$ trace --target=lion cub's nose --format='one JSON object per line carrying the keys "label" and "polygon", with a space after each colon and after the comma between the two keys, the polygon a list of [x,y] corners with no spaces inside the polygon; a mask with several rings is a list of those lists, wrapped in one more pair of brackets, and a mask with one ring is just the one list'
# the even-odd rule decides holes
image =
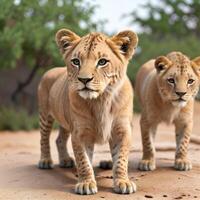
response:
{"label": "lion cub's nose", "polygon": [[184,96],[186,93],[187,92],[176,92],[176,94],[180,97]]}
{"label": "lion cub's nose", "polygon": [[82,78],[78,77],[78,80],[83,83],[86,84],[92,80],[93,80],[93,76],[92,78]]}

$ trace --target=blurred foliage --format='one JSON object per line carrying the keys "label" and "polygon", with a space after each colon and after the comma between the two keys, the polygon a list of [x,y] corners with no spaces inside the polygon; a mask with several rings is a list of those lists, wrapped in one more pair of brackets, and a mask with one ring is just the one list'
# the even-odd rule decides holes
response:
{"label": "blurred foliage", "polygon": [[1,63],[0,68],[12,68],[17,67],[17,64],[22,64],[28,67],[32,67],[35,65],[44,66],[57,65],[55,66],[63,65],[61,57],[55,43],[54,39],[56,31],[65,27],[73,30],[78,34],[82,35],[97,28],[97,25],[91,21],[91,17],[95,11],[96,7],[83,0],[33,0],[35,1],[27,0],[0,0],[0,61]]}
{"label": "blurred foliage", "polygon": [[143,17],[138,13],[134,11],[131,14],[133,23],[137,23],[142,28],[143,32],[158,36],[158,38],[162,38],[164,34],[170,34],[178,38],[183,37],[181,36],[196,35],[198,38],[200,34],[200,0],[164,0],[160,1],[157,1],[157,4],[148,2],[141,7],[147,12],[147,17]]}
{"label": "blurred foliage", "polygon": [[[27,131],[35,129],[39,129],[39,120],[38,113],[32,114],[30,115],[25,109],[21,108],[7,107],[0,107],[0,131],[3,130],[17,131],[20,130],[27,130]],[[58,127],[58,123],[55,122],[53,125],[53,129],[57,129]]]}
{"label": "blurred foliage", "polygon": [[14,109],[16,108],[10,107],[1,107],[0,110],[0,130],[8,130],[12,131],[23,130],[30,130],[39,128],[38,117],[36,114],[29,116],[26,110],[21,109],[19,110]]}

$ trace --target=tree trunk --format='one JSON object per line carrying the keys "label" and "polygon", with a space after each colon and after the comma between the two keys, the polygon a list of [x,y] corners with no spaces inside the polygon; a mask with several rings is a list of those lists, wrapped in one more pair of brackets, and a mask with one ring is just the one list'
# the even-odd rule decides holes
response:
{"label": "tree trunk", "polygon": [[35,65],[28,76],[24,82],[19,82],[17,86],[17,87],[12,94],[11,98],[14,103],[17,103],[17,98],[18,96],[24,89],[25,88],[29,85],[35,76],[37,72],[40,67],[40,66],[37,62]]}

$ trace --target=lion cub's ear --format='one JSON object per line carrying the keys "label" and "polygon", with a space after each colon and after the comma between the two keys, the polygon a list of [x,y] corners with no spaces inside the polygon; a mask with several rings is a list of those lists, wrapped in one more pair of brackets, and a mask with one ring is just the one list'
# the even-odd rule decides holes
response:
{"label": "lion cub's ear", "polygon": [[132,57],[134,53],[138,43],[138,39],[137,34],[132,31],[128,30],[127,31],[123,31],[119,33],[116,35],[114,35],[111,39],[119,48],[121,54],[125,56],[128,60]]}
{"label": "lion cub's ear", "polygon": [[197,72],[199,75],[200,78],[200,56],[198,57],[197,57],[191,61],[196,64],[195,65],[194,67]]}
{"label": "lion cub's ear", "polygon": [[155,61],[155,67],[158,73],[162,71],[163,71],[168,68],[171,63],[170,61],[167,57],[163,56],[159,56]]}
{"label": "lion cub's ear", "polygon": [[55,38],[56,42],[62,53],[63,53],[71,47],[73,42],[77,40],[80,40],[80,37],[73,32],[69,30],[65,29],[60,29],[62,30],[59,30],[56,34]]}

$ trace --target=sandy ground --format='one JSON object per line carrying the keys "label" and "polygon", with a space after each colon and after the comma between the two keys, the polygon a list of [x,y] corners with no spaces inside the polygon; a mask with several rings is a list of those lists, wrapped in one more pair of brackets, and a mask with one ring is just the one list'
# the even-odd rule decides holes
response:
{"label": "sandy ground", "polygon": [[[94,165],[99,192],[95,195],[86,196],[82,196],[74,194],[74,186],[77,180],[75,169],[62,169],[58,167],[57,149],[55,145],[56,131],[54,131],[51,138],[52,154],[55,166],[54,170],[41,170],[37,169],[36,165],[39,159],[40,148],[39,143],[40,138],[39,131],[23,132],[21,131],[16,133],[6,132],[0,132],[0,200],[73,200],[86,199],[90,200],[97,199],[106,199],[111,200],[130,199],[134,200],[151,199],[200,199],[200,145],[191,143],[189,150],[189,156],[193,163],[193,169],[188,172],[180,172],[173,169],[175,143],[174,138],[174,128],[163,124],[159,127],[156,139],[157,153],[157,169],[152,172],[141,172],[137,170],[138,162],[142,155],[141,150],[141,145],[139,125],[139,116],[134,116],[133,146],[131,150],[129,161],[129,175],[132,180],[136,182],[138,189],[135,194],[127,195],[118,195],[112,192],[112,174],[111,170],[101,170],[97,167],[100,159],[110,159],[110,154],[107,145],[103,146],[97,146],[95,150]],[[200,104],[195,104],[195,121],[193,135],[200,138]],[[70,151],[72,155],[71,144]]]}

